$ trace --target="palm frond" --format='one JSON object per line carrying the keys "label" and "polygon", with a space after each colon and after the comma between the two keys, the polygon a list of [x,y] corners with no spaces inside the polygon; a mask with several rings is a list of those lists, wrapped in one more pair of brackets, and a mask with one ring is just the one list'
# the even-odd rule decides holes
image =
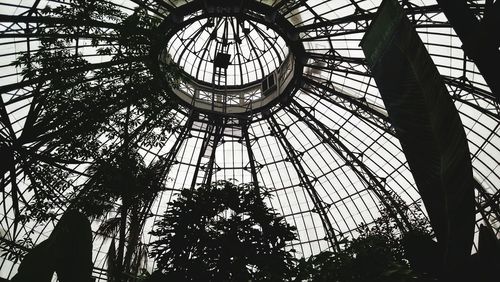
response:
{"label": "palm frond", "polygon": [[148,262],[148,248],[146,244],[140,243],[139,243],[136,248],[134,253],[134,257],[130,268],[136,276],[137,275],[139,274],[141,270],[145,268]]}
{"label": "palm frond", "polygon": [[114,238],[118,232],[120,224],[121,218],[122,217],[111,217],[111,218],[104,220],[99,227],[97,231],[98,234],[108,238],[110,237],[114,239]]}

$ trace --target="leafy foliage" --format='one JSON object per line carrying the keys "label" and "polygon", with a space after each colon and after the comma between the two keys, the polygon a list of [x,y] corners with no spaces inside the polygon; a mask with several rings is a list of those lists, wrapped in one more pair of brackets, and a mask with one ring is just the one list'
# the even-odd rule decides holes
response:
{"label": "leafy foliage", "polygon": [[[20,222],[26,222],[33,219],[37,222],[42,222],[56,219],[58,209],[66,204],[66,197],[64,197],[64,193],[70,186],[67,180],[69,173],[60,169],[56,168],[44,163],[40,163],[39,165],[30,167],[29,165],[25,165],[24,169],[27,173],[26,174],[30,181],[30,185],[27,187],[28,191],[33,192],[35,200],[30,205],[26,205],[26,208],[24,212],[20,217]],[[47,189],[47,187],[52,187],[52,189]]]}
{"label": "leafy foliage", "polygon": [[[410,266],[404,244],[404,237],[407,230],[399,230],[395,219],[387,209],[385,205],[380,205],[381,215],[372,225],[362,224],[358,227],[359,236],[350,240],[344,239],[344,248],[335,253],[327,251],[306,259],[300,259],[298,266],[298,279],[305,281],[331,281],[360,282],[364,281],[383,282],[423,281],[422,278],[428,278],[427,274],[415,272]],[[418,207],[418,203],[408,206],[395,194],[390,194],[394,201],[412,224],[412,231],[430,237],[430,229],[429,222]]]}
{"label": "leafy foliage", "polygon": [[29,250],[19,266],[17,274],[12,279],[12,281],[51,281],[55,270],[60,282],[87,282],[91,281],[92,267],[92,236],[91,225],[89,221],[85,216],[75,210],[70,210],[65,212],[48,238]]}
{"label": "leafy foliage", "polygon": [[[38,223],[55,218],[54,211],[67,205],[66,198],[74,198],[70,180],[74,172],[65,168],[71,165],[115,159],[126,136],[128,142],[149,147],[164,145],[170,132],[177,122],[172,111],[176,106],[170,99],[165,90],[155,79],[150,70],[151,64],[164,64],[150,61],[149,51],[154,39],[149,34],[160,22],[141,8],[128,15],[115,5],[105,1],[70,0],[55,7],[48,6],[41,11],[45,17],[62,20],[57,24],[40,24],[35,32],[41,34],[38,49],[21,54],[13,64],[20,68],[25,80],[33,82],[28,116],[22,133],[16,142],[2,141],[2,151],[8,152],[12,165],[0,167],[3,176],[9,169],[14,179],[16,170],[22,170],[30,191],[36,196],[31,200],[22,198],[21,192],[12,194],[16,215],[16,222],[33,220]],[[179,71],[174,65],[164,65],[164,76],[171,85],[178,83]],[[83,47],[92,48],[107,62],[96,64],[91,63],[86,55],[82,53]],[[102,202],[108,191],[101,195],[96,192],[96,203]],[[18,208],[18,194],[24,206]],[[9,181],[2,181],[4,187]]]}
{"label": "leafy foliage", "polygon": [[[96,52],[103,54],[107,53],[111,54],[111,64],[102,66],[94,66],[87,61],[84,55],[73,50],[71,46],[72,37],[60,39],[54,38],[42,38],[40,48],[35,52],[25,53],[16,60],[15,65],[23,67],[22,72],[27,79],[46,78],[47,82],[41,82],[31,105],[31,117],[21,139],[25,142],[38,141],[46,147],[54,147],[50,153],[61,159],[68,160],[95,158],[101,143],[98,138],[103,134],[113,137],[124,127],[124,117],[127,113],[126,108],[132,107],[128,121],[136,122],[148,120],[148,127],[142,129],[146,137],[153,137],[154,127],[159,127],[162,134],[171,129],[172,119],[171,110],[174,106],[165,92],[154,79],[149,71],[147,59],[140,57],[148,55],[151,42],[147,36],[130,32],[130,21],[153,28],[151,21],[143,11],[140,10],[128,17],[115,11],[110,12],[116,20],[121,17],[120,29],[113,32],[116,38],[103,40],[109,47],[99,47]],[[109,4],[102,6],[95,0],[91,6],[85,1],[72,1],[74,5],[70,8],[62,6],[52,9],[45,9],[46,13],[72,17],[79,20],[81,14],[93,14],[114,9]],[[169,67],[166,77],[173,85],[179,76],[175,67]],[[56,27],[45,27],[43,32],[57,32],[61,25]],[[142,45],[137,42],[137,37],[146,38]],[[95,35],[96,31],[92,30],[85,31]],[[93,47],[98,47],[98,42],[92,42]],[[124,63],[112,63],[120,60]]]}
{"label": "leafy foliage", "polygon": [[208,185],[204,185],[194,190],[184,189],[166,212],[164,217],[156,223],[156,228],[150,233],[160,238],[152,244],[151,256],[156,258],[158,268],[174,281],[290,281],[293,275],[294,259],[291,252],[285,250],[286,243],[296,239],[295,228],[289,225],[273,210],[264,204],[263,199],[271,195],[264,193],[260,194],[250,183],[237,185],[229,181],[219,181]]}
{"label": "leafy foliage", "polygon": [[151,168],[146,167],[141,157],[137,152],[133,151],[123,151],[116,155],[96,160],[92,166],[87,171],[92,175],[88,182],[82,185],[81,193],[75,196],[72,202],[74,207],[80,209],[89,217],[98,218],[104,215],[116,206],[113,204],[120,199],[128,203],[141,205],[146,201],[152,198],[160,189],[158,177],[154,173]]}
{"label": "leafy foliage", "polygon": [[[114,202],[120,199],[128,206],[123,210],[125,222],[139,226],[142,218],[131,218],[132,213],[144,213],[148,202],[154,200],[160,182],[155,177],[158,167],[153,166],[145,167],[137,153],[131,152],[128,143],[146,147],[163,146],[177,121],[174,112],[176,104],[171,102],[164,86],[157,82],[150,70],[153,64],[160,64],[165,80],[172,85],[178,83],[180,70],[173,64],[169,65],[150,58],[149,54],[151,46],[157,38],[150,36],[159,23],[159,19],[139,8],[131,13],[108,1],[89,0],[70,0],[57,3],[55,7],[48,6],[41,10],[42,16],[50,21],[38,24],[33,32],[39,35],[39,45],[17,57],[13,64],[20,69],[24,81],[30,83],[31,91],[16,99],[30,99],[29,109],[21,136],[13,136],[8,140],[0,140],[1,153],[10,161],[0,166],[2,188],[11,183],[11,194],[15,217],[14,232],[19,222],[41,224],[56,217],[69,206],[77,207],[91,217],[101,217],[108,212],[123,212],[115,207]],[[94,163],[86,174],[92,177],[86,185],[73,184],[74,178],[82,175],[71,169],[80,164],[79,172],[90,164]],[[135,230],[127,239],[132,249],[143,248],[138,240],[143,229]],[[88,50],[93,50],[102,59],[102,63],[95,63],[95,57],[89,55]],[[128,251],[124,260],[137,261],[135,254]],[[23,176],[23,186],[17,188],[18,176]],[[109,232],[123,229],[108,228]],[[3,177],[10,171],[10,179]]]}
{"label": "leafy foliage", "polygon": [[72,19],[80,21],[91,20],[111,22],[120,22],[126,15],[112,3],[105,1],[92,0],[88,1],[74,0],[69,0],[67,5],[61,5],[53,8],[47,5],[42,11],[44,14],[68,19]]}
{"label": "leafy foliage", "polygon": [[[140,154],[133,150],[129,151],[123,151],[114,157],[103,159],[96,162],[89,170],[92,174],[91,178],[84,186],[79,194],[72,200],[73,208],[81,210],[88,216],[101,219],[106,215],[112,215],[103,220],[97,232],[105,238],[118,238],[118,248],[116,248],[114,239],[111,243],[108,256],[109,281],[126,281],[123,275],[136,276],[146,263],[147,255],[147,248],[140,240],[142,233],[145,218],[150,212],[150,205],[162,188],[163,167],[161,161],[153,163],[148,166],[145,165]],[[121,205],[117,207],[114,202],[121,201]]]}
{"label": "leafy foliage", "polygon": [[0,238],[0,249],[2,250],[0,253],[0,257],[5,258],[15,263],[19,261],[24,257],[25,257],[28,252],[28,250],[34,247],[34,244],[31,238],[27,236],[16,242],[12,242],[10,239],[7,232],[2,232],[2,238]]}

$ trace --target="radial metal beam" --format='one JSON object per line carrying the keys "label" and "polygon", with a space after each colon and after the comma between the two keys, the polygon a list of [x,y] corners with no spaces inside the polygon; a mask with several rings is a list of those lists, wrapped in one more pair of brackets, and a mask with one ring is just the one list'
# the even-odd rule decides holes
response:
{"label": "radial metal beam", "polygon": [[8,135],[9,139],[13,139],[9,141],[14,141],[14,140],[16,137],[16,135],[11,123],[8,112],[7,112],[5,104],[3,100],[3,98],[0,94],[0,122],[8,131]]}
{"label": "radial metal beam", "polygon": [[315,211],[319,214],[326,233],[326,238],[327,240],[335,251],[339,251],[340,247],[339,242],[335,234],[335,230],[327,214],[327,208],[315,189],[304,168],[297,153],[290,142],[284,134],[282,129],[279,124],[273,116],[270,116],[268,120],[271,129],[271,133],[275,135],[280,144],[284,149],[288,158],[294,167],[300,179],[301,186],[305,188],[309,196],[313,203]]}
{"label": "radial metal beam", "polygon": [[[206,175],[211,177],[215,156],[216,147],[222,136],[224,124],[217,122],[214,124],[208,124],[205,132],[200,151],[193,176],[192,182],[190,188],[194,189],[198,183],[198,175],[201,168],[202,170],[202,162],[206,152],[209,146],[213,146],[213,150],[210,155],[209,160],[207,164],[203,169],[207,170]],[[207,179],[205,176],[201,184],[211,184],[205,181],[211,181],[211,179]]]}
{"label": "radial metal beam", "polygon": [[204,156],[206,150],[209,145],[209,140],[211,136],[211,132],[213,129],[212,125],[208,125],[209,128],[205,131],[201,146],[198,158],[193,175],[193,176],[190,188],[191,190],[195,188],[198,183],[198,179],[197,181],[199,171],[201,167],[202,160]]}
{"label": "radial metal beam", "polygon": [[[176,163],[176,158],[179,151],[183,144],[188,138],[189,133],[192,127],[194,120],[194,115],[192,111],[188,115],[185,125],[181,127],[179,134],[175,140],[174,144],[170,150],[164,158],[157,163],[160,168],[161,176],[160,181],[163,183],[166,179],[170,171],[172,166]],[[155,197],[148,200],[148,202],[141,211],[141,216],[140,223],[142,226],[141,231],[145,223],[145,222],[149,215],[149,212],[156,198]]]}
{"label": "radial metal beam", "polygon": [[[182,44],[182,48],[180,48],[181,52],[177,58],[177,63],[180,67],[181,65],[181,61],[187,57],[188,56],[184,56],[185,52],[190,52],[196,48],[194,47],[189,47],[193,44],[194,45],[201,43],[199,41],[195,42],[196,40],[200,38],[200,36],[207,28],[209,24],[208,20],[207,22],[198,28],[190,37],[185,40],[181,40]],[[215,40],[207,40],[203,43],[208,45],[208,42],[212,42]],[[184,32],[190,26],[188,26],[182,31]],[[192,62],[188,62],[186,59],[185,64],[187,63],[192,64]],[[202,52],[206,52],[208,48],[207,49],[203,49],[204,51]],[[197,73],[196,78],[198,78],[198,74]],[[177,48],[176,52],[179,50]]]}
{"label": "radial metal beam", "polygon": [[[378,116],[369,113],[358,107],[357,106],[346,101],[341,100],[338,96],[334,97],[325,93],[317,93],[318,89],[308,87],[301,89],[306,93],[316,96],[319,100],[324,101],[337,106],[351,113],[365,122],[369,123],[391,135],[392,136],[397,138],[394,128],[390,123],[388,117]],[[494,211],[494,215],[500,220],[500,211],[498,211],[498,206],[487,204],[492,202],[487,200],[488,196],[480,185],[476,185],[475,187],[481,199],[482,204],[478,204],[477,206],[484,218],[483,210],[489,207]],[[453,95],[454,99],[470,106],[496,120],[500,120],[500,115],[497,115],[492,112],[485,109],[470,101],[470,99],[465,99],[458,95]],[[464,91],[472,86],[467,86],[462,83],[460,85],[448,83],[449,85],[453,85]],[[491,99],[485,99],[484,102],[491,102]],[[482,98],[475,96],[477,100]],[[475,90],[469,88],[470,92]],[[445,77],[445,82],[449,82],[448,81]]]}
{"label": "radial metal beam", "polygon": [[[349,34],[366,32],[369,22],[374,19],[377,13],[365,12],[363,13],[357,13],[342,17],[330,20],[318,21],[297,27],[297,29],[302,35],[303,40],[308,41],[321,38],[325,38]],[[436,27],[449,27],[449,24],[445,22],[437,22],[433,16],[441,12],[439,5],[430,5],[428,6],[416,7],[414,6],[405,10],[405,13],[411,17],[415,22],[417,26],[423,27],[427,27],[431,26]]]}
{"label": "radial metal beam", "polygon": [[313,89],[307,88],[303,88],[304,93],[307,93],[314,96],[320,100],[336,106],[345,110],[356,116],[358,118],[392,135],[395,135],[395,132],[387,117],[379,116],[373,114],[365,111],[357,105],[345,100],[338,96],[335,96],[322,93],[318,93]]}
{"label": "radial metal beam", "polygon": [[[444,82],[450,87],[461,90],[460,93],[454,93],[453,99],[465,104],[487,115],[496,120],[500,120],[500,101],[497,100],[494,94],[483,89],[478,88],[468,81],[466,77],[455,78],[451,77],[443,76]],[[316,53],[310,52],[306,53],[306,57],[317,62],[321,62],[324,66],[318,66],[307,64],[304,66],[323,70],[329,72],[341,72],[349,74],[353,74],[361,76],[372,77],[372,76],[367,67],[365,58],[353,57],[347,57],[336,54],[334,50],[330,50],[325,53]],[[467,93],[475,99],[465,98],[462,91]],[[491,106],[478,106],[483,103],[487,103]],[[363,68],[367,71],[360,71],[359,67]],[[333,93],[337,91],[329,91]],[[321,83],[322,85],[326,83]]]}
{"label": "radial metal beam", "polygon": [[[452,95],[451,93],[453,99],[462,103],[486,115],[495,120],[500,121],[500,101],[495,98],[492,93],[476,87],[469,82],[466,77],[455,78],[447,77],[443,77],[444,82],[451,88]],[[473,99],[470,99],[471,95]]]}
{"label": "radial metal beam", "polygon": [[[287,108],[290,113],[297,117],[299,121],[303,122],[322,140],[327,144],[342,158],[345,163],[351,167],[356,174],[378,198],[391,214],[401,231],[412,230],[412,227],[408,220],[407,215],[402,211],[389,192],[382,183],[380,179],[376,177],[370,169],[360,160],[358,156],[349,149],[332,131],[332,130],[319,121],[315,116],[296,101],[292,101],[289,107]],[[389,199],[388,203],[385,199]]]}
{"label": "radial metal beam", "polygon": [[359,22],[365,23],[368,21],[373,19],[375,15],[374,13],[366,13],[362,14],[354,14],[338,18],[332,20],[318,21],[308,24],[297,27],[297,31],[301,32],[305,32],[317,30],[318,31],[322,29],[332,29],[342,27],[346,25],[355,23],[357,27]]}
{"label": "radial metal beam", "polygon": [[215,129],[215,131],[213,135],[213,140],[211,145],[212,147],[212,151],[210,155],[209,160],[205,166],[205,173],[203,181],[203,185],[210,185],[212,180],[213,173],[215,162],[216,153],[217,147],[223,136],[224,130],[224,125],[217,125]]}
{"label": "radial metal beam", "polygon": [[[484,188],[477,180],[478,179],[474,179],[474,181],[475,187],[478,192],[478,196],[483,200],[477,203],[479,204],[478,208],[483,211],[488,208],[492,209],[489,213],[493,214],[497,220],[500,220],[500,208],[499,204],[500,200],[500,190],[499,190],[494,194],[493,195],[487,192]],[[486,217],[485,220],[489,220]]]}
{"label": "radial metal beam", "polygon": [[257,170],[256,168],[254,155],[252,150],[251,145],[248,129],[249,128],[249,124],[246,124],[242,125],[242,133],[244,137],[245,145],[246,149],[247,147],[247,152],[249,160],[250,170],[252,177],[252,181],[255,189],[259,189],[259,184],[257,174]]}
{"label": "radial metal beam", "polygon": [[393,130],[388,119],[387,113],[382,109],[374,106],[366,102],[366,100],[361,97],[356,97],[350,94],[336,90],[332,82],[327,80],[317,81],[305,76],[304,75],[303,80],[306,84],[301,88],[306,91],[330,102],[339,105],[344,108],[350,108],[351,110],[362,114],[376,123],[380,123],[380,127],[385,128],[385,131]]}
{"label": "radial metal beam", "polygon": [[332,66],[339,63],[346,63],[363,66],[366,70],[366,62],[364,58],[356,57],[349,57],[343,56],[339,54],[333,49],[330,50],[324,53],[306,52],[305,55],[308,58],[323,62],[325,62],[327,66],[331,67]]}
{"label": "radial metal beam", "polygon": [[163,182],[167,177],[172,165],[175,163],[175,159],[184,141],[188,139],[188,136],[193,124],[194,120],[194,115],[191,111],[184,126],[182,126],[180,130],[179,135],[175,140],[175,142],[165,158],[163,164],[161,165],[162,177]]}

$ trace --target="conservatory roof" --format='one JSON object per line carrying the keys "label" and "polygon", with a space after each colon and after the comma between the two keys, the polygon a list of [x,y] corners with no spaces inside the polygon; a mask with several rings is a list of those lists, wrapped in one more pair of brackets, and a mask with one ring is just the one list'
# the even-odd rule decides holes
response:
{"label": "conservatory roof", "polygon": [[[8,244],[29,248],[47,238],[72,199],[81,192],[89,178],[89,168],[95,161],[94,155],[80,155],[76,158],[60,158],[60,153],[67,149],[66,130],[38,121],[37,115],[47,114],[75,116],[79,113],[50,112],[59,105],[40,105],[38,94],[50,95],[58,80],[80,76],[96,83],[113,83],[101,78],[114,72],[133,71],[158,78],[168,95],[153,103],[134,101],[125,125],[125,106],[116,111],[122,116],[103,121],[96,151],[122,146],[122,128],[146,164],[166,162],[163,190],[152,203],[141,239],[146,245],[155,239],[148,233],[180,189],[194,187],[202,181],[234,179],[240,182],[257,182],[272,194],[269,204],[298,229],[298,239],[291,244],[299,256],[309,256],[331,247],[331,238],[353,237],[360,222],[370,223],[380,215],[380,191],[391,191],[409,205],[420,202],[420,197],[406,158],[359,44],[382,1],[362,0],[311,1],[283,0],[242,1],[219,10],[218,1],[146,0],[103,0],[126,15],[133,15],[138,6],[152,19],[153,25],[140,27],[138,35],[159,36],[158,46],[146,46],[147,53],[122,56],[119,22],[111,16],[82,21],[59,17],[44,10],[46,6],[71,8],[77,1],[18,0],[0,3],[0,148],[3,160],[13,150],[13,166],[2,168],[0,226],[2,246]],[[476,65],[463,54],[462,43],[434,0],[405,0],[404,9],[432,58],[458,110],[466,133],[477,191],[478,223],[485,220],[498,225],[490,207],[498,197],[500,178],[500,107]],[[63,39],[65,44],[62,49],[85,60],[80,67],[30,77],[26,72],[26,65],[12,63],[22,57],[36,56],[43,38]],[[106,254],[110,241],[96,233],[94,241],[94,277],[106,280]],[[59,187],[48,192],[56,201],[35,205],[38,196],[33,184],[38,174],[54,173],[51,183],[42,183],[40,187]],[[0,277],[13,277],[19,263],[1,255]],[[181,73],[180,82],[169,80],[160,64],[176,64]],[[33,210],[42,204],[56,219],[36,220]],[[471,7],[478,18],[483,17],[485,1],[474,1]],[[92,226],[95,233],[100,222],[96,220]],[[19,214],[33,215],[20,221]],[[57,27],[58,33],[46,32]]]}

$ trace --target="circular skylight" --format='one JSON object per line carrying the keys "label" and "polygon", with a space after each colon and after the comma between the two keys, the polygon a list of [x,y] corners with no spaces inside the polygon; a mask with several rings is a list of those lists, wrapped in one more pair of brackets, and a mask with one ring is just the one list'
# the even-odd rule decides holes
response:
{"label": "circular skylight", "polygon": [[170,40],[167,47],[168,52],[172,59],[187,73],[193,78],[219,88],[236,86],[240,87],[260,81],[281,66],[289,54],[285,41],[272,29],[256,22],[243,20],[230,16],[224,17],[214,17],[206,18],[190,23],[177,32]]}
{"label": "circular skylight", "polygon": [[247,117],[255,113],[268,110],[273,106],[292,97],[298,88],[303,69],[304,45],[298,41],[298,33],[291,22],[282,16],[271,12],[268,6],[261,3],[242,7],[221,2],[206,3],[204,7],[197,5],[197,1],[186,4],[163,20],[158,30],[163,36],[160,43],[152,45],[152,54],[158,54],[160,69],[155,70],[156,73],[166,73],[161,66],[174,65],[181,70],[181,78],[175,86],[165,82],[163,86],[170,90],[181,103],[202,112]]}

